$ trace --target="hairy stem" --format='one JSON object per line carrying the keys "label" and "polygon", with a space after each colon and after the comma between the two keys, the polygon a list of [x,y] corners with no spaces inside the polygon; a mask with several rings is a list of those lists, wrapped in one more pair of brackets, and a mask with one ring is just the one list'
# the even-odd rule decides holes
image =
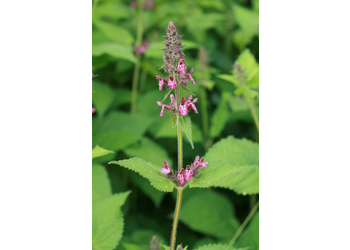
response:
{"label": "hairy stem", "polygon": [[170,246],[170,250],[175,250],[176,236],[178,223],[180,211],[181,204],[182,198],[182,194],[183,190],[180,186],[177,190],[177,197],[175,210],[174,215],[173,225],[172,230]]}
{"label": "hairy stem", "polygon": [[251,210],[244,221],[243,222],[231,240],[229,244],[229,246],[233,246],[233,245],[240,235],[248,223],[250,221],[257,210],[259,206],[259,200]]}
{"label": "hairy stem", "polygon": [[[131,102],[131,111],[133,114],[136,110],[137,96],[137,91],[139,76],[140,66],[141,60],[141,56],[139,53],[136,57],[137,61],[134,68],[132,85]],[[140,46],[142,42],[143,30],[143,23],[142,12],[143,10],[139,0],[138,20],[137,29],[137,33],[136,42],[135,44],[136,48]]]}

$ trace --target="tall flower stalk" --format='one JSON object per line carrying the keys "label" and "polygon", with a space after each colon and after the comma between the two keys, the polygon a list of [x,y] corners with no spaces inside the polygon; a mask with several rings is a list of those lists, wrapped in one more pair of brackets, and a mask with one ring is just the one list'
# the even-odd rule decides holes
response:
{"label": "tall flower stalk", "polygon": [[[166,89],[165,97],[162,102],[158,101],[157,103],[161,108],[160,116],[164,117],[164,110],[168,110],[170,113],[170,117],[173,127],[177,126],[178,152],[178,168],[176,172],[170,167],[166,161],[162,162],[164,167],[160,169],[160,172],[166,175],[175,185],[177,189],[177,196],[170,243],[170,250],[175,250],[176,237],[182,199],[183,190],[189,183],[192,178],[197,176],[201,167],[207,167],[209,162],[204,162],[204,159],[197,156],[192,164],[186,166],[186,168],[183,167],[183,138],[182,129],[180,125],[180,119],[187,117],[192,110],[195,114],[199,114],[195,104],[198,100],[198,97],[192,100],[193,96],[190,94],[186,101],[186,97],[180,95],[180,88],[186,88],[190,80],[194,85],[195,82],[192,76],[193,68],[186,74],[187,68],[185,60],[185,55],[182,50],[183,46],[180,39],[182,35],[179,35],[177,26],[171,21],[170,21],[166,29],[164,54],[163,58],[164,62],[163,69],[164,67],[164,72],[170,74],[166,77],[157,76],[159,91]],[[164,104],[163,101],[170,95],[170,104]]]}

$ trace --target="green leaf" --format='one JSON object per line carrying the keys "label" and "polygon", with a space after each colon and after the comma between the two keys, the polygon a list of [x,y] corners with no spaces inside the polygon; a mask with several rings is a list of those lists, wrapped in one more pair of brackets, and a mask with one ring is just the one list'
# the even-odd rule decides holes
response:
{"label": "green leaf", "polygon": [[181,85],[179,86],[187,92],[194,96],[195,96],[197,95],[193,94],[191,90],[187,87],[183,85]]}
{"label": "green leaf", "polygon": [[108,3],[98,3],[98,4],[93,13],[92,19],[99,19],[106,18],[118,20],[120,19],[127,18],[130,16],[130,7],[125,5],[121,3],[110,2]]}
{"label": "green leaf", "polygon": [[171,113],[170,115],[170,119],[172,126],[173,130],[177,125],[177,123],[178,119],[177,114],[175,114]]}
{"label": "green leaf", "polygon": [[203,188],[212,186],[219,187],[228,188],[240,194],[250,194],[259,193],[259,148],[258,144],[245,139],[237,139],[231,136],[218,142],[212,146],[204,157],[205,161],[208,161],[209,166],[201,169],[198,176],[190,183],[190,187],[198,187]]}
{"label": "green leaf", "polygon": [[236,85],[236,86],[240,86],[241,85],[238,81],[233,75],[221,74],[222,75],[217,75],[217,77],[224,80],[232,83]]}
{"label": "green leaf", "polygon": [[115,97],[115,93],[113,89],[112,89],[107,85],[95,80],[94,79],[92,90],[93,88],[92,98],[93,106],[95,107],[97,111],[97,115],[103,117],[106,112],[113,102]]}
{"label": "green leaf", "polygon": [[[177,129],[170,124],[168,120],[163,120],[158,123],[151,129],[151,133],[153,134],[155,138],[177,138]],[[194,143],[199,143],[203,141],[203,137],[202,132],[198,126],[198,125],[192,122],[192,139]],[[187,140],[183,140],[187,143],[191,143]]]}
{"label": "green leaf", "polygon": [[247,86],[253,88],[258,87],[259,83],[259,78],[256,78],[256,74],[258,74],[259,68],[259,66],[255,59],[255,58],[251,53],[249,49],[245,49],[239,56],[237,60],[240,64],[247,78],[246,83]]}
{"label": "green leaf", "polygon": [[231,109],[235,112],[240,112],[249,110],[249,105],[245,99],[236,97],[234,96],[230,96],[229,100],[228,98],[228,103]]}
{"label": "green leaf", "polygon": [[114,153],[113,151],[107,150],[103,148],[99,147],[101,146],[96,145],[94,149],[92,151],[92,159],[97,158],[95,157],[99,157],[109,154]]}
{"label": "green leaf", "polygon": [[237,240],[237,241],[234,245],[237,247],[247,247],[250,249],[259,249],[259,212],[257,212],[249,223],[247,227],[242,233]]}
{"label": "green leaf", "polygon": [[126,250],[145,250],[145,246],[141,247],[137,245],[126,243],[122,243],[122,244],[125,249]]}
{"label": "green leaf", "polygon": [[[165,100],[169,95],[172,91],[172,89],[168,88],[170,89],[167,89],[163,99],[161,102],[163,103]],[[182,86],[181,84],[180,86]]]}
{"label": "green leaf", "polygon": [[134,143],[138,140],[140,139],[141,135],[126,131],[111,130],[107,131],[100,132],[92,137],[92,146],[99,145],[104,148],[108,148],[116,152],[127,147],[128,146]]}
{"label": "green leaf", "polygon": [[130,191],[118,194],[116,194],[106,199],[97,202],[92,205],[92,248],[95,250],[113,250],[118,244],[122,236],[124,224],[124,220],[123,215],[120,208],[124,204],[127,197],[130,193]]}
{"label": "green leaf", "polygon": [[138,157],[143,159],[148,162],[153,162],[162,163],[165,159],[171,167],[173,163],[171,159],[168,155],[166,150],[153,141],[147,138],[148,137],[143,137],[134,145],[130,146],[125,149],[124,150],[125,154],[129,156],[130,157]]}
{"label": "green leaf", "polygon": [[227,101],[230,96],[230,94],[226,92],[222,92],[222,97],[219,105],[211,117],[210,134],[212,138],[214,138],[220,135],[225,126],[230,114],[229,111],[227,107]]}
{"label": "green leaf", "polygon": [[124,59],[134,63],[138,62],[137,61],[137,60],[134,54],[133,54],[131,46],[129,47],[125,47],[125,46],[113,43],[103,43],[101,44],[96,44],[92,45],[92,55],[95,56],[102,56],[100,55],[106,54],[118,59]]}
{"label": "green leaf", "polygon": [[95,202],[109,197],[112,196],[112,192],[110,182],[108,176],[108,174],[104,166],[103,166],[99,164],[93,164],[92,167],[92,200],[93,204]]}
{"label": "green leaf", "polygon": [[122,112],[110,112],[106,118],[104,120],[99,129],[99,132],[109,131],[110,130],[114,130],[133,133],[136,135],[142,136],[153,122],[154,122],[154,117],[151,117],[147,115],[141,114],[134,114]]}
{"label": "green leaf", "polygon": [[181,129],[186,135],[191,145],[192,149],[194,149],[194,147],[192,139],[192,128],[191,121],[190,117],[185,116],[179,116],[178,122]]}
{"label": "green leaf", "polygon": [[235,18],[238,24],[241,28],[241,29],[254,35],[259,33],[258,24],[259,26],[259,14],[256,12],[252,10],[248,9],[236,4],[233,5],[233,10]]}
{"label": "green leaf", "polygon": [[117,164],[124,167],[134,171],[138,173],[142,176],[148,179],[153,187],[161,191],[166,192],[172,192],[174,185],[175,184],[165,177],[167,176],[159,171],[160,167],[157,166],[152,163],[151,163],[139,158],[131,158],[131,159],[116,161],[109,162],[109,164]]}
{"label": "green leaf", "polygon": [[239,228],[239,223],[237,219],[233,217],[233,213],[234,209],[229,199],[228,199],[223,195],[217,192],[209,191],[211,192],[200,193],[186,200],[181,207],[181,211],[179,220],[183,223],[190,228],[195,231],[214,236],[221,239],[226,239],[231,238],[233,233]]}
{"label": "green leaf", "polygon": [[93,24],[105,34],[110,39],[118,44],[126,46],[131,46],[134,41],[134,38],[127,29],[125,29],[115,24],[109,23],[102,21],[97,20],[93,20]]}

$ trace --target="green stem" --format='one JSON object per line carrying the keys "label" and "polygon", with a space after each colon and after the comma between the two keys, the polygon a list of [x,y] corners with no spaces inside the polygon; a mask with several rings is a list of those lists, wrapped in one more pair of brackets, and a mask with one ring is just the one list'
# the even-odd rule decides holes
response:
{"label": "green stem", "polygon": [[[183,146],[182,131],[180,125],[179,127],[179,122],[177,119],[177,128],[178,146],[178,171],[180,171],[183,166]],[[175,90],[175,97],[177,105],[178,108],[180,104],[180,89],[178,85]],[[179,117],[176,118],[179,119]]]}
{"label": "green stem", "polygon": [[98,4],[99,0],[94,0],[93,3],[92,10],[92,14],[96,8],[97,4]]}
{"label": "green stem", "polygon": [[[141,56],[140,54],[136,56],[137,60],[137,61],[134,68],[132,85],[131,104],[131,111],[133,114],[136,110],[137,95],[137,91],[139,76],[140,66],[141,60]],[[139,1],[138,19],[137,30],[137,34],[135,46],[138,47],[140,46],[142,42],[143,30],[143,23],[142,12],[141,1]]]}
{"label": "green stem", "polygon": [[175,210],[174,215],[173,225],[172,230],[170,246],[170,250],[175,250],[176,236],[178,223],[180,211],[181,204],[182,198],[182,194],[183,190],[182,187],[178,187],[180,188],[177,188],[177,197]]}
{"label": "green stem", "polygon": [[248,223],[250,221],[257,210],[259,206],[259,200],[251,210],[244,221],[231,240],[229,244],[229,246],[233,246],[235,242],[238,238]]}
{"label": "green stem", "polygon": [[244,95],[247,102],[248,102],[250,109],[251,112],[256,126],[259,133],[259,123],[257,115],[251,99],[245,95]]}

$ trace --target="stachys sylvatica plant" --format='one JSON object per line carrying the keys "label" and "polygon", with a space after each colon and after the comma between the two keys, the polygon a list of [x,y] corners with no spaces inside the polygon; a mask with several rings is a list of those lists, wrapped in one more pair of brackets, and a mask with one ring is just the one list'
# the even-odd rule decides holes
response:
{"label": "stachys sylvatica plant", "polygon": [[[196,115],[201,112],[197,111],[196,103],[201,101],[194,97],[189,88],[189,86],[196,83],[192,76],[193,68],[187,69],[185,57],[181,40],[182,36],[178,34],[178,28],[171,20],[166,28],[164,55],[163,57],[164,63],[162,67],[167,76],[163,77],[157,75],[159,91],[164,91],[165,95],[162,101],[155,101],[155,105],[161,106],[160,119],[165,119],[164,109],[168,111],[170,120],[172,124],[173,129],[177,128],[178,154],[178,165],[176,170],[165,161],[163,163],[163,167],[159,167],[160,163],[155,163],[147,162],[140,158],[133,158],[111,162],[108,164],[117,164],[134,171],[148,179],[153,187],[164,192],[172,192],[175,187],[177,190],[177,195],[171,235],[170,244],[170,250],[175,250],[177,227],[179,220],[183,191],[188,187],[198,187],[202,188],[213,187],[221,187],[228,188],[242,194],[258,193],[258,184],[256,176],[258,172],[258,148],[254,143],[244,139],[242,140],[236,139],[231,136],[212,146],[209,150],[204,158],[196,156],[193,162],[183,165],[183,133],[186,135],[193,149],[192,134],[192,128],[190,115]],[[191,92],[187,99],[181,95],[181,91]],[[239,159],[232,159],[233,155],[239,155]],[[246,175],[239,175],[244,172]],[[254,154],[253,158],[250,154]]]}

